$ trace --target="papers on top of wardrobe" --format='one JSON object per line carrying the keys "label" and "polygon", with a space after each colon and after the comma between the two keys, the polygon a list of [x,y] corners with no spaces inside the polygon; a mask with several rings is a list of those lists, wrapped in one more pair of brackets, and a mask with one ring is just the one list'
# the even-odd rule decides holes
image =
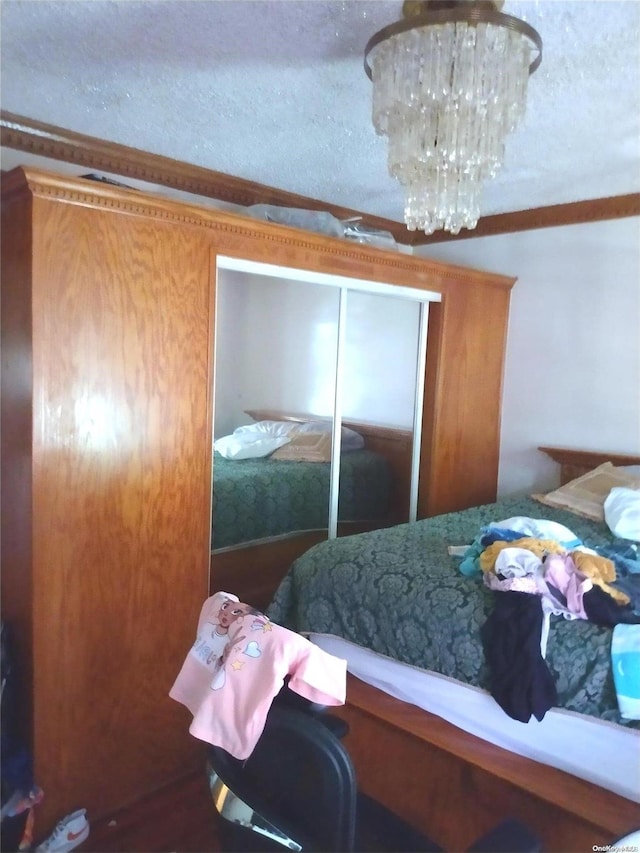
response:
{"label": "papers on top of wardrobe", "polygon": [[362,223],[359,217],[344,220],[340,220],[328,212],[284,207],[266,204],[257,204],[246,208],[246,214],[261,220],[299,228],[333,237],[345,238],[351,241],[387,249],[398,249],[397,243],[391,232],[372,228]]}

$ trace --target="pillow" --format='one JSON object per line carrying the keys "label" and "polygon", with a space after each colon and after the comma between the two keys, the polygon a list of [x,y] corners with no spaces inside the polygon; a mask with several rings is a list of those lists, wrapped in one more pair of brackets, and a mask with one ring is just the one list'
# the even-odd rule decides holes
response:
{"label": "pillow", "polygon": [[236,428],[232,434],[237,435],[251,434],[261,437],[265,435],[273,437],[283,437],[288,436],[299,427],[299,423],[271,420],[264,420]]}
{"label": "pillow", "polygon": [[331,434],[325,431],[321,433],[306,432],[294,434],[288,444],[277,450],[271,458],[275,460],[318,462],[331,462]]}
{"label": "pillow", "polygon": [[640,541],[640,490],[623,487],[613,487],[604,503],[604,516],[608,527],[615,536],[625,539]]}
{"label": "pillow", "polygon": [[568,509],[576,514],[595,520],[604,521],[604,504],[605,500],[613,488],[619,486],[632,488],[640,488],[640,476],[634,476],[613,466],[610,461],[599,466],[593,470],[544,495],[532,495],[533,498],[546,505]]}
{"label": "pillow", "polygon": [[214,443],[214,450],[227,459],[237,460],[255,458],[261,458],[269,455],[288,442],[289,438],[285,436],[275,437],[264,434],[243,433],[239,434],[234,434],[218,438]]}
{"label": "pillow", "polygon": [[[349,451],[363,448],[365,444],[364,437],[356,431],[343,425],[341,433],[341,451]],[[298,433],[313,433],[317,434],[326,433],[332,434],[332,421],[311,421],[298,425]]]}

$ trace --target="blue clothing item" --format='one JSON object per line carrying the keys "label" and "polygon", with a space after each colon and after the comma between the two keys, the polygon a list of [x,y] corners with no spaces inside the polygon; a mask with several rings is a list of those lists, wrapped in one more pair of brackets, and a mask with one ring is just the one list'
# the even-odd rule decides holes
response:
{"label": "blue clothing item", "polygon": [[616,692],[621,716],[625,719],[640,720],[640,625],[616,625],[613,630],[611,649],[612,668]]}
{"label": "blue clothing item", "polygon": [[467,577],[474,577],[482,574],[478,559],[485,548],[476,539],[470,546],[464,555],[459,567],[460,572]]}
{"label": "blue clothing item", "polygon": [[480,544],[485,548],[497,541],[514,541],[523,538],[527,535],[521,532],[498,527],[487,527],[482,529],[479,538]]}
{"label": "blue clothing item", "polygon": [[613,561],[618,577],[624,577],[636,574],[640,574],[640,553],[637,545],[626,542],[615,542],[609,545],[597,546],[595,549],[598,554]]}
{"label": "blue clothing item", "polygon": [[616,572],[616,579],[611,585],[626,594],[630,597],[630,607],[636,616],[640,616],[640,555],[637,545],[627,542],[617,541],[608,545],[597,546],[595,550],[599,555],[611,560],[614,564]]}
{"label": "blue clothing item", "polygon": [[612,586],[629,596],[630,602],[629,606],[633,611],[635,615],[640,616],[640,574],[623,577],[619,577],[611,583]]}

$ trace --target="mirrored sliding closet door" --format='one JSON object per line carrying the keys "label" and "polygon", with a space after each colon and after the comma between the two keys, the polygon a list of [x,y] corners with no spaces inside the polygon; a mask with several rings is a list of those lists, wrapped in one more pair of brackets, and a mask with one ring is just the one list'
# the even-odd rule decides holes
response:
{"label": "mirrored sliding closet door", "polygon": [[[327,529],[329,522],[329,502],[332,419],[335,396],[339,295],[337,288],[224,269],[218,278],[217,296],[214,407],[213,523],[213,546],[214,550],[315,529]],[[310,415],[317,419],[320,434],[304,432],[312,426]]]}
{"label": "mirrored sliding closet door", "polygon": [[[423,386],[416,380],[424,375],[424,363],[420,358],[422,303],[386,294],[349,289],[344,302],[338,380],[340,392],[336,409],[343,423],[343,439],[340,460],[340,481],[338,511],[339,531],[348,534],[351,526],[378,527],[410,520],[411,477],[414,440],[416,434],[416,414],[422,400],[416,393]],[[350,429],[359,432],[364,440],[360,453],[351,452],[357,444],[350,436]]]}
{"label": "mirrored sliding closet door", "polygon": [[313,531],[324,531],[330,537],[373,529],[415,519],[427,308],[432,294],[354,280],[219,258],[216,301],[212,550],[216,552]]}

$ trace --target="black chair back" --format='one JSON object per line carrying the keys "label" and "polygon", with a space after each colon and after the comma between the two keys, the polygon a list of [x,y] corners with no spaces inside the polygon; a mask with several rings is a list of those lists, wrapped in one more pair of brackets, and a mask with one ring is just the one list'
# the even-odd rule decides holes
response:
{"label": "black chair back", "polygon": [[[219,747],[209,747],[209,764],[225,786],[255,813],[255,819],[248,821],[259,825],[258,831],[252,831],[238,823],[222,828],[226,850],[271,850],[294,849],[325,851],[354,851],[357,792],[355,772],[350,758],[342,743],[314,714],[274,704],[270,711],[265,729],[252,755],[244,762],[235,759]],[[276,828],[283,837],[280,842],[275,841],[273,832],[265,833],[265,825]],[[234,808],[228,807],[225,814],[234,816]]]}

